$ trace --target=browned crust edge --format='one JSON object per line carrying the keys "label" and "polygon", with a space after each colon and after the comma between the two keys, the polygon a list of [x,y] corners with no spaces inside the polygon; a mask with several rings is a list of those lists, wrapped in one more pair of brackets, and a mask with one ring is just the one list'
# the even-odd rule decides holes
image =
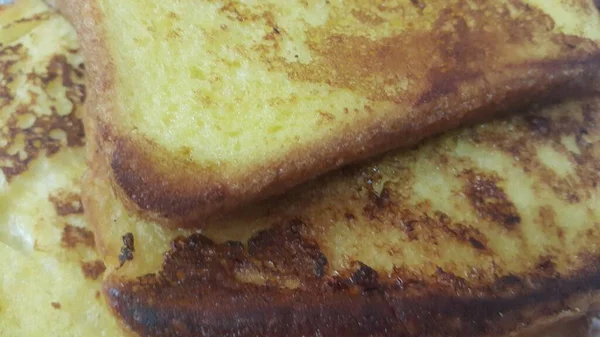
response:
{"label": "browned crust edge", "polygon": [[500,336],[549,325],[566,317],[572,318],[584,315],[600,302],[600,256],[590,255],[584,258],[585,266],[566,275],[541,276],[532,271],[524,275],[510,275],[497,278],[493,283],[469,287],[458,279],[453,282],[441,279],[433,284],[405,281],[394,281],[395,277],[386,277],[386,281],[357,277],[355,272],[351,276],[339,277],[322,276],[304,280],[302,288],[293,290],[280,288],[276,286],[248,284],[237,281],[227,270],[233,264],[244,264],[239,242],[216,245],[206,238],[197,235],[191,238],[176,240],[165,260],[165,269],[158,274],[144,276],[134,280],[109,279],[104,288],[107,300],[115,315],[121,319],[127,328],[141,336],[391,336],[405,337]]}
{"label": "browned crust edge", "polygon": [[[113,313],[118,316],[124,329],[130,336],[151,337],[219,336],[223,337],[268,336],[372,336],[418,337],[423,336],[440,337],[469,336],[488,337],[532,335],[567,321],[583,317],[591,310],[591,305],[564,308],[563,303],[587,301],[594,303],[600,303],[600,292],[596,291],[543,301],[539,300],[540,293],[519,299],[501,300],[465,300],[446,298],[434,298],[402,300],[388,293],[332,298],[333,303],[306,305],[313,297],[305,298],[297,304],[301,309],[297,311],[288,306],[277,306],[262,312],[248,303],[229,309],[242,311],[215,312],[209,307],[200,305],[194,308],[186,304],[171,306],[148,306],[133,294],[120,292],[118,284],[108,283],[103,290]],[[530,312],[526,319],[532,324],[527,325],[519,320],[519,309]],[[236,299],[226,298],[223,306],[227,307]],[[500,312],[517,304],[517,310]],[[524,304],[528,300],[536,301],[535,304]],[[477,316],[466,316],[475,312]],[[292,330],[301,326],[305,329]],[[392,315],[387,318],[379,315]],[[420,301],[429,301],[425,305]],[[242,320],[246,325],[240,324]]]}
{"label": "browned crust edge", "polygon": [[[89,93],[86,118],[99,123],[97,132],[87,131],[89,141],[96,141],[103,158],[110,164],[112,174],[111,179],[113,187],[128,208],[146,218],[176,227],[202,227],[211,216],[220,215],[241,205],[279,194],[300,183],[349,163],[359,161],[393,149],[412,146],[425,138],[456,127],[490,119],[505,113],[526,108],[533,104],[550,103],[562,97],[591,93],[599,77],[600,51],[583,56],[524,64],[493,75],[500,79],[496,86],[482,89],[494,93],[493,98],[475,97],[467,103],[469,108],[451,102],[467,102],[464,98],[447,97],[444,104],[437,102],[424,104],[410,116],[401,116],[360,132],[342,132],[334,141],[310,145],[301,153],[292,153],[286,158],[247,168],[245,176],[226,180],[215,171],[175,160],[163,149],[155,144],[119,135],[117,130],[103,122],[116,108],[110,100],[104,99],[112,89],[112,75],[114,66],[109,53],[103,43],[102,31],[98,27],[100,14],[92,1],[68,0],[57,0],[57,6],[75,26],[81,40],[89,76]],[[431,112],[423,119],[424,111]]]}

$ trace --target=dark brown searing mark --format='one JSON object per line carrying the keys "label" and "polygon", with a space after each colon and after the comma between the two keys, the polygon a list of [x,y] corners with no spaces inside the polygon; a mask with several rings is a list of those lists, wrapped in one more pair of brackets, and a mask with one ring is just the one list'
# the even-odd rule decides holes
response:
{"label": "dark brown searing mark", "polygon": [[469,170],[461,173],[467,179],[467,183],[464,188],[464,193],[470,201],[471,205],[477,212],[480,217],[498,223],[508,229],[514,229],[520,223],[521,219],[515,205],[511,202],[506,194],[497,184],[501,180],[497,177],[483,174]]}
{"label": "dark brown searing mark", "polygon": [[[580,271],[565,277],[547,277],[534,270],[524,274],[499,276],[490,281],[466,279],[439,267],[430,281],[412,275],[410,271],[395,267],[392,273],[379,271],[359,261],[334,276],[317,277],[313,269],[321,255],[319,245],[310,238],[309,226],[296,220],[279,224],[252,237],[246,246],[240,242],[215,243],[200,233],[173,241],[171,250],[166,253],[162,271],[132,280],[116,280],[105,285],[107,300],[114,311],[130,328],[141,336],[164,337],[209,335],[214,336],[300,336],[330,335],[335,336],[422,336],[505,335],[517,328],[521,322],[532,322],[564,311],[564,299],[589,291],[597,291],[600,278],[597,256],[589,256],[592,262]],[[251,271],[273,281],[260,284],[240,281],[237,277],[239,270]],[[279,282],[291,278],[298,281],[298,286],[292,290]]]}
{"label": "dark brown searing mark", "polygon": [[122,236],[123,247],[121,248],[121,252],[119,256],[120,268],[126,261],[130,261],[133,260],[134,256],[135,249],[134,244],[134,237],[132,233],[126,233],[126,234]]}
{"label": "dark brown searing mark", "polygon": [[455,289],[459,290],[463,290],[463,291],[468,289],[468,285],[467,281],[463,278],[456,275],[452,273],[444,271],[442,268],[438,267],[436,270],[436,275],[438,282],[448,285]]}
{"label": "dark brown searing mark", "polygon": [[350,276],[350,280],[353,284],[357,285],[363,289],[363,291],[373,290],[379,288],[379,276],[376,270],[363,263],[359,261],[355,263],[359,266],[354,273]]}
{"label": "dark brown searing mark", "polygon": [[472,238],[469,238],[469,241],[471,245],[475,248],[479,250],[485,250],[486,248],[486,246],[481,242],[476,239]]}
{"label": "dark brown searing mark", "polygon": [[60,193],[58,194],[54,194],[49,196],[49,200],[54,206],[55,210],[58,215],[63,216],[71,214],[79,214],[83,213],[83,208],[79,194],[67,193]]}
{"label": "dark brown searing mark", "polygon": [[388,186],[385,184],[381,191],[382,192],[377,193],[373,188],[372,184],[369,179],[368,188],[369,198],[370,202],[362,209],[369,219],[375,219],[382,210],[384,210],[392,204],[392,200]]}
{"label": "dark brown searing mark", "polygon": [[426,5],[423,0],[411,0],[411,4],[415,6],[421,10],[423,10],[426,6]]}
{"label": "dark brown searing mark", "polygon": [[83,273],[85,277],[90,279],[95,280],[106,270],[106,267],[103,261],[99,260],[93,260],[95,261],[82,262],[81,264],[81,268]]}
{"label": "dark brown searing mark", "polygon": [[525,117],[526,124],[530,130],[539,134],[543,136],[546,136],[551,133],[553,126],[552,120],[546,116],[536,115],[530,115]]}
{"label": "dark brown searing mark", "polygon": [[453,222],[451,218],[445,213],[436,210],[435,217],[429,219],[435,222],[437,217],[437,225],[441,226],[444,231],[453,236],[457,240],[463,243],[468,243],[474,248],[481,251],[487,251],[487,238],[480,230],[475,227],[458,222]]}
{"label": "dark brown searing mark", "polygon": [[536,268],[542,275],[553,276],[556,272],[556,265],[551,256],[545,256],[540,259],[540,261],[536,267]]}
{"label": "dark brown searing mark", "polygon": [[287,226],[282,226],[278,231],[262,231],[258,233],[248,241],[248,253],[255,258],[262,260],[268,260],[270,265],[272,263],[278,272],[284,272],[293,275],[304,275],[314,278],[321,278],[326,274],[328,265],[327,259],[320,249],[317,243],[309,240],[303,237],[303,233],[306,229],[306,225],[299,219],[294,219],[289,222]]}
{"label": "dark brown searing mark", "polygon": [[61,309],[61,304],[58,302],[51,302],[51,306],[56,309]]}
{"label": "dark brown searing mark", "polygon": [[92,232],[87,229],[71,225],[66,225],[63,230],[61,238],[61,246],[69,248],[74,248],[78,244],[82,244],[88,247],[95,247],[95,241],[93,232]]}

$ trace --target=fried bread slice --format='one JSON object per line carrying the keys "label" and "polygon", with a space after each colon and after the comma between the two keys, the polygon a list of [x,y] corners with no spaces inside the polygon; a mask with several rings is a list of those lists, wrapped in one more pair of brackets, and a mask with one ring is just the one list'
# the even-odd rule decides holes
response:
{"label": "fried bread slice", "polygon": [[[85,93],[83,59],[79,52],[76,34],[69,24],[40,1],[21,0],[13,5],[0,7],[0,235],[0,241],[22,252],[27,252],[46,245],[29,234],[36,232],[36,227],[46,227],[47,223],[61,224],[56,216],[78,213],[81,218],[82,207],[78,197],[80,193],[80,181],[84,168],[84,129],[81,118]],[[57,200],[62,210],[57,215],[53,200]],[[55,237],[54,233],[47,236]]]}
{"label": "fried bread slice", "polygon": [[139,336],[501,336],[583,315],[600,301],[600,97],[565,102],[556,106],[522,113],[519,117],[459,130],[428,142],[411,151],[390,154],[362,166],[345,168],[302,186],[274,200],[249,208],[211,225],[198,234],[190,230],[171,230],[159,224],[148,222],[128,210],[110,189],[110,173],[103,158],[92,158],[83,201],[111,275],[104,288],[112,310]]}
{"label": "fried bread slice", "polygon": [[81,115],[84,96],[84,73],[75,31],[61,16],[51,11],[40,0],[17,0],[15,4],[0,7],[0,257],[0,336],[21,336],[38,337],[125,336],[101,295],[101,283],[104,266],[95,251],[93,235],[84,219],[80,200],[81,178],[85,168],[84,136]]}
{"label": "fried bread slice", "polygon": [[452,0],[424,1],[265,1],[255,2],[202,0],[192,3],[174,1],[58,0],[58,5],[77,27],[90,73],[89,117],[98,125],[90,139],[96,141],[110,174],[109,181],[127,207],[150,219],[179,227],[201,227],[211,215],[222,214],[243,204],[272,196],[329,170],[397,148],[409,146],[428,136],[523,106],[585,91],[597,77],[599,60],[600,16],[592,0],[566,1],[555,0],[483,1]]}
{"label": "fried bread slice", "polygon": [[[7,167],[5,163],[16,161],[15,154],[1,153],[3,178],[0,190],[0,205],[2,209],[0,260],[0,336],[112,336],[117,337],[126,335],[118,326],[99,295],[102,268],[98,266],[97,256],[91,247],[93,237],[87,228],[78,199],[81,188],[79,178],[84,171],[83,136],[79,131],[81,127],[80,116],[82,86],[81,59],[76,51],[78,46],[67,24],[36,0],[18,0],[14,6],[0,8],[0,64],[3,70],[0,85],[9,102],[0,108],[3,130],[2,139],[13,144],[15,138],[37,135],[35,139],[26,138],[26,143],[39,144],[40,151],[33,153],[30,148],[21,149],[32,159],[22,163],[21,170],[14,172],[14,166]],[[535,337],[585,337],[585,322],[574,321],[552,330],[542,332]],[[16,128],[11,120],[28,118],[21,109],[15,109],[13,104],[20,100],[19,106],[29,108],[29,113],[46,122]],[[56,142],[50,135],[52,128],[61,128],[77,141],[73,142]],[[7,85],[8,78],[19,85]]]}

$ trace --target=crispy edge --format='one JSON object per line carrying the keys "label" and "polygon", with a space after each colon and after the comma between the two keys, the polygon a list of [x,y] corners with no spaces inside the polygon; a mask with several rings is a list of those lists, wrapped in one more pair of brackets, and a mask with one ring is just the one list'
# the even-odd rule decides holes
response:
{"label": "crispy edge", "polygon": [[75,26],[80,37],[89,74],[88,81],[89,93],[85,119],[94,119],[99,126],[93,130],[86,130],[86,134],[95,142],[111,173],[111,184],[128,209],[148,219],[174,227],[202,227],[211,219],[240,206],[278,194],[314,177],[352,162],[360,161],[396,148],[409,147],[428,137],[450,129],[491,119],[509,112],[524,109],[533,104],[550,103],[565,96],[580,95],[596,90],[592,83],[599,81],[600,51],[585,56],[524,64],[494,75],[501,79],[494,88],[496,98],[490,102],[485,96],[471,102],[470,109],[461,108],[451,102],[458,100],[456,96],[450,98],[444,107],[437,108],[431,103],[422,105],[419,111],[435,111],[434,119],[418,111],[409,116],[401,115],[358,133],[354,130],[340,133],[333,141],[309,145],[305,148],[290,152],[288,156],[246,169],[245,175],[225,180],[217,170],[205,168],[190,162],[183,162],[158,145],[144,139],[137,139],[120,134],[116,126],[106,120],[118,110],[113,101],[101,97],[111,97],[110,93],[114,88],[114,66],[99,23],[103,19],[93,1],[56,0],[55,4]]}
{"label": "crispy edge", "polygon": [[[500,277],[489,283],[468,285],[461,282],[447,282],[442,278],[432,284],[402,283],[393,282],[397,275],[388,276],[386,281],[356,278],[355,274],[337,277],[305,276],[297,289],[283,289],[276,286],[248,284],[238,281],[232,271],[248,262],[241,244],[230,242],[216,245],[206,238],[197,235],[184,239],[176,239],[171,250],[165,256],[163,270],[156,274],[143,276],[136,279],[124,279],[114,276],[105,283],[104,291],[109,305],[117,316],[131,329],[143,336],[194,336],[198,334],[229,336],[254,336],[258,335],[281,336],[295,335],[386,336],[496,336],[540,329],[563,319],[581,317],[600,303],[600,261],[596,254],[586,255],[586,265],[567,274],[544,277],[537,276],[535,267],[526,273]],[[256,249],[281,249],[277,239],[270,244]],[[271,229],[263,234],[277,236],[278,229]],[[271,258],[260,254],[253,257],[260,260]],[[293,268],[288,273],[294,275],[299,271]],[[517,284],[523,285],[523,290],[512,287]],[[309,260],[320,257],[310,254]],[[295,242],[301,246],[309,243]]]}

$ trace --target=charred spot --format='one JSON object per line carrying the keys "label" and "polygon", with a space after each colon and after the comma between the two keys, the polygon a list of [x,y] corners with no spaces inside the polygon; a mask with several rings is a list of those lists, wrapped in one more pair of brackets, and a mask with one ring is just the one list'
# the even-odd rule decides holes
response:
{"label": "charred spot", "polygon": [[276,226],[272,228],[259,232],[248,241],[248,252],[250,256],[257,259],[267,261],[273,264],[278,272],[283,272],[303,278],[320,278],[324,276],[326,272],[328,263],[327,259],[321,251],[317,243],[309,239],[304,237],[303,233],[306,229],[306,225],[299,219],[295,219],[285,224]]}
{"label": "charred spot", "polygon": [[118,258],[119,258],[120,267],[123,266],[126,261],[130,261],[133,260],[134,256],[135,249],[134,242],[134,237],[132,233],[126,233],[126,234],[122,236],[122,240],[123,244],[121,251]]}
{"label": "charred spot", "polygon": [[195,233],[187,237],[178,237],[171,242],[171,247],[172,251],[176,251],[181,250],[188,248],[201,247],[210,247],[215,246],[215,243],[204,235],[199,234]]}
{"label": "charred spot", "polygon": [[406,220],[399,220],[398,224],[400,228],[406,235],[410,241],[418,239],[418,235],[416,229],[419,225],[419,220],[413,219],[410,219]]}
{"label": "charred spot", "polygon": [[569,203],[573,204],[578,203],[581,201],[579,196],[574,192],[567,192],[566,198],[565,198]]}
{"label": "charred spot", "polygon": [[524,281],[520,277],[510,274],[512,275],[506,275],[501,277],[497,279],[491,287],[493,291],[500,293],[504,293],[513,292],[517,293],[522,290],[525,286]]}
{"label": "charred spot", "polygon": [[445,213],[436,210],[433,220],[434,222],[437,217],[437,222],[441,229],[454,237],[458,241],[470,244],[474,248],[482,251],[487,250],[486,244],[488,239],[476,228],[472,226],[469,226],[459,222],[453,223],[451,218]]}
{"label": "charred spot", "polygon": [[177,238],[172,242],[170,251],[165,254],[164,269],[158,281],[150,275],[144,282],[182,282],[198,282],[204,284],[213,282],[221,287],[233,286],[239,283],[238,277],[258,275],[264,280],[265,284],[276,288],[281,286],[281,280],[292,279],[310,283],[327,277],[328,261],[315,242],[304,237],[305,225],[301,220],[291,220],[254,234],[248,241],[245,247],[241,242],[231,241],[220,243],[216,243],[201,234],[194,234],[190,236]]}
{"label": "charred spot", "polygon": [[423,0],[411,0],[411,4],[418,8],[419,10],[423,10],[426,6],[426,5]]}
{"label": "charred spot", "polygon": [[66,192],[61,191],[61,192],[49,196],[49,200],[53,205],[57,214],[61,216],[72,214],[79,214],[83,213],[83,208],[80,196],[77,194]]}
{"label": "charred spot", "polygon": [[464,189],[464,193],[468,198],[472,206],[477,212],[480,217],[498,223],[508,229],[513,229],[522,221],[518,213],[516,207],[508,198],[507,194],[496,184],[500,181],[499,177],[486,175],[469,170],[462,173],[467,179],[467,183]]}
{"label": "charred spot", "polygon": [[81,269],[85,277],[89,279],[96,280],[106,270],[106,267],[103,261],[99,260],[95,260],[93,261],[82,262],[81,265]]}
{"label": "charred spot", "polygon": [[446,284],[457,290],[463,290],[468,288],[467,283],[465,279],[454,274],[446,271],[439,267],[437,267],[436,272],[436,276],[438,281],[443,284]]}
{"label": "charred spot", "polygon": [[58,302],[51,302],[51,306],[55,309],[61,309],[61,304]]}
{"label": "charred spot", "polygon": [[474,238],[469,238],[469,241],[472,246],[476,249],[481,250],[486,250],[486,246],[481,242],[478,240]]}
{"label": "charred spot", "polygon": [[378,194],[372,187],[371,183],[369,183],[369,202],[363,209],[364,213],[371,219],[375,219],[380,214],[378,213],[389,207],[392,203],[390,195],[390,191],[387,185],[385,184],[381,191]]}
{"label": "charred spot", "polygon": [[551,133],[552,129],[552,123],[551,119],[545,116],[537,115],[530,115],[525,117],[526,124],[531,131],[539,134],[545,136]]}
{"label": "charred spot", "polygon": [[71,87],[74,83],[72,80],[72,75],[73,67],[69,64],[65,55],[54,55],[51,59],[47,67],[47,72],[46,76],[42,77],[42,82],[47,85],[55,79],[60,77],[62,85],[66,87]]}
{"label": "charred spot", "polygon": [[378,195],[375,195],[373,201],[376,206],[381,209],[386,207],[390,205],[391,203],[389,190],[386,185],[381,191]]}
{"label": "charred spot", "polygon": [[319,252],[317,257],[315,261],[315,266],[314,271],[315,275],[317,278],[321,278],[325,276],[327,271],[328,261],[326,257],[323,253]]}
{"label": "charred spot", "polygon": [[339,276],[333,276],[331,277],[327,277],[323,278],[324,282],[325,282],[324,286],[334,291],[346,291],[349,289],[350,283],[348,280],[343,278]]}
{"label": "charred spot", "polygon": [[445,213],[438,211],[435,214],[437,217],[440,224],[444,226],[448,226],[451,225],[451,218]]}
{"label": "charred spot", "polygon": [[81,244],[88,247],[94,247],[95,241],[93,232],[89,231],[88,229],[71,225],[66,225],[63,229],[61,240],[61,244],[63,247],[72,248],[76,247],[76,245]]}
{"label": "charred spot", "polygon": [[124,247],[133,252],[135,251],[134,244],[134,237],[132,233],[126,233],[122,238],[122,240]]}
{"label": "charred spot", "polygon": [[428,283],[423,280],[417,277],[411,276],[411,272],[405,269],[394,266],[392,274],[392,283],[393,287],[399,290],[418,289],[425,289],[428,287]]}
{"label": "charred spot", "polygon": [[597,116],[597,111],[598,107],[589,103],[583,105],[582,108],[583,119],[586,126],[596,126]]}
{"label": "charred spot", "polygon": [[376,289],[380,287],[379,280],[379,276],[376,270],[361,262],[357,260],[356,264],[357,268],[350,277],[350,281],[354,284],[359,286],[364,290],[372,290]]}
{"label": "charred spot", "polygon": [[540,261],[536,267],[536,269],[540,271],[542,274],[547,275],[551,275],[555,274],[556,270],[556,265],[553,260],[551,256],[541,257]]}

